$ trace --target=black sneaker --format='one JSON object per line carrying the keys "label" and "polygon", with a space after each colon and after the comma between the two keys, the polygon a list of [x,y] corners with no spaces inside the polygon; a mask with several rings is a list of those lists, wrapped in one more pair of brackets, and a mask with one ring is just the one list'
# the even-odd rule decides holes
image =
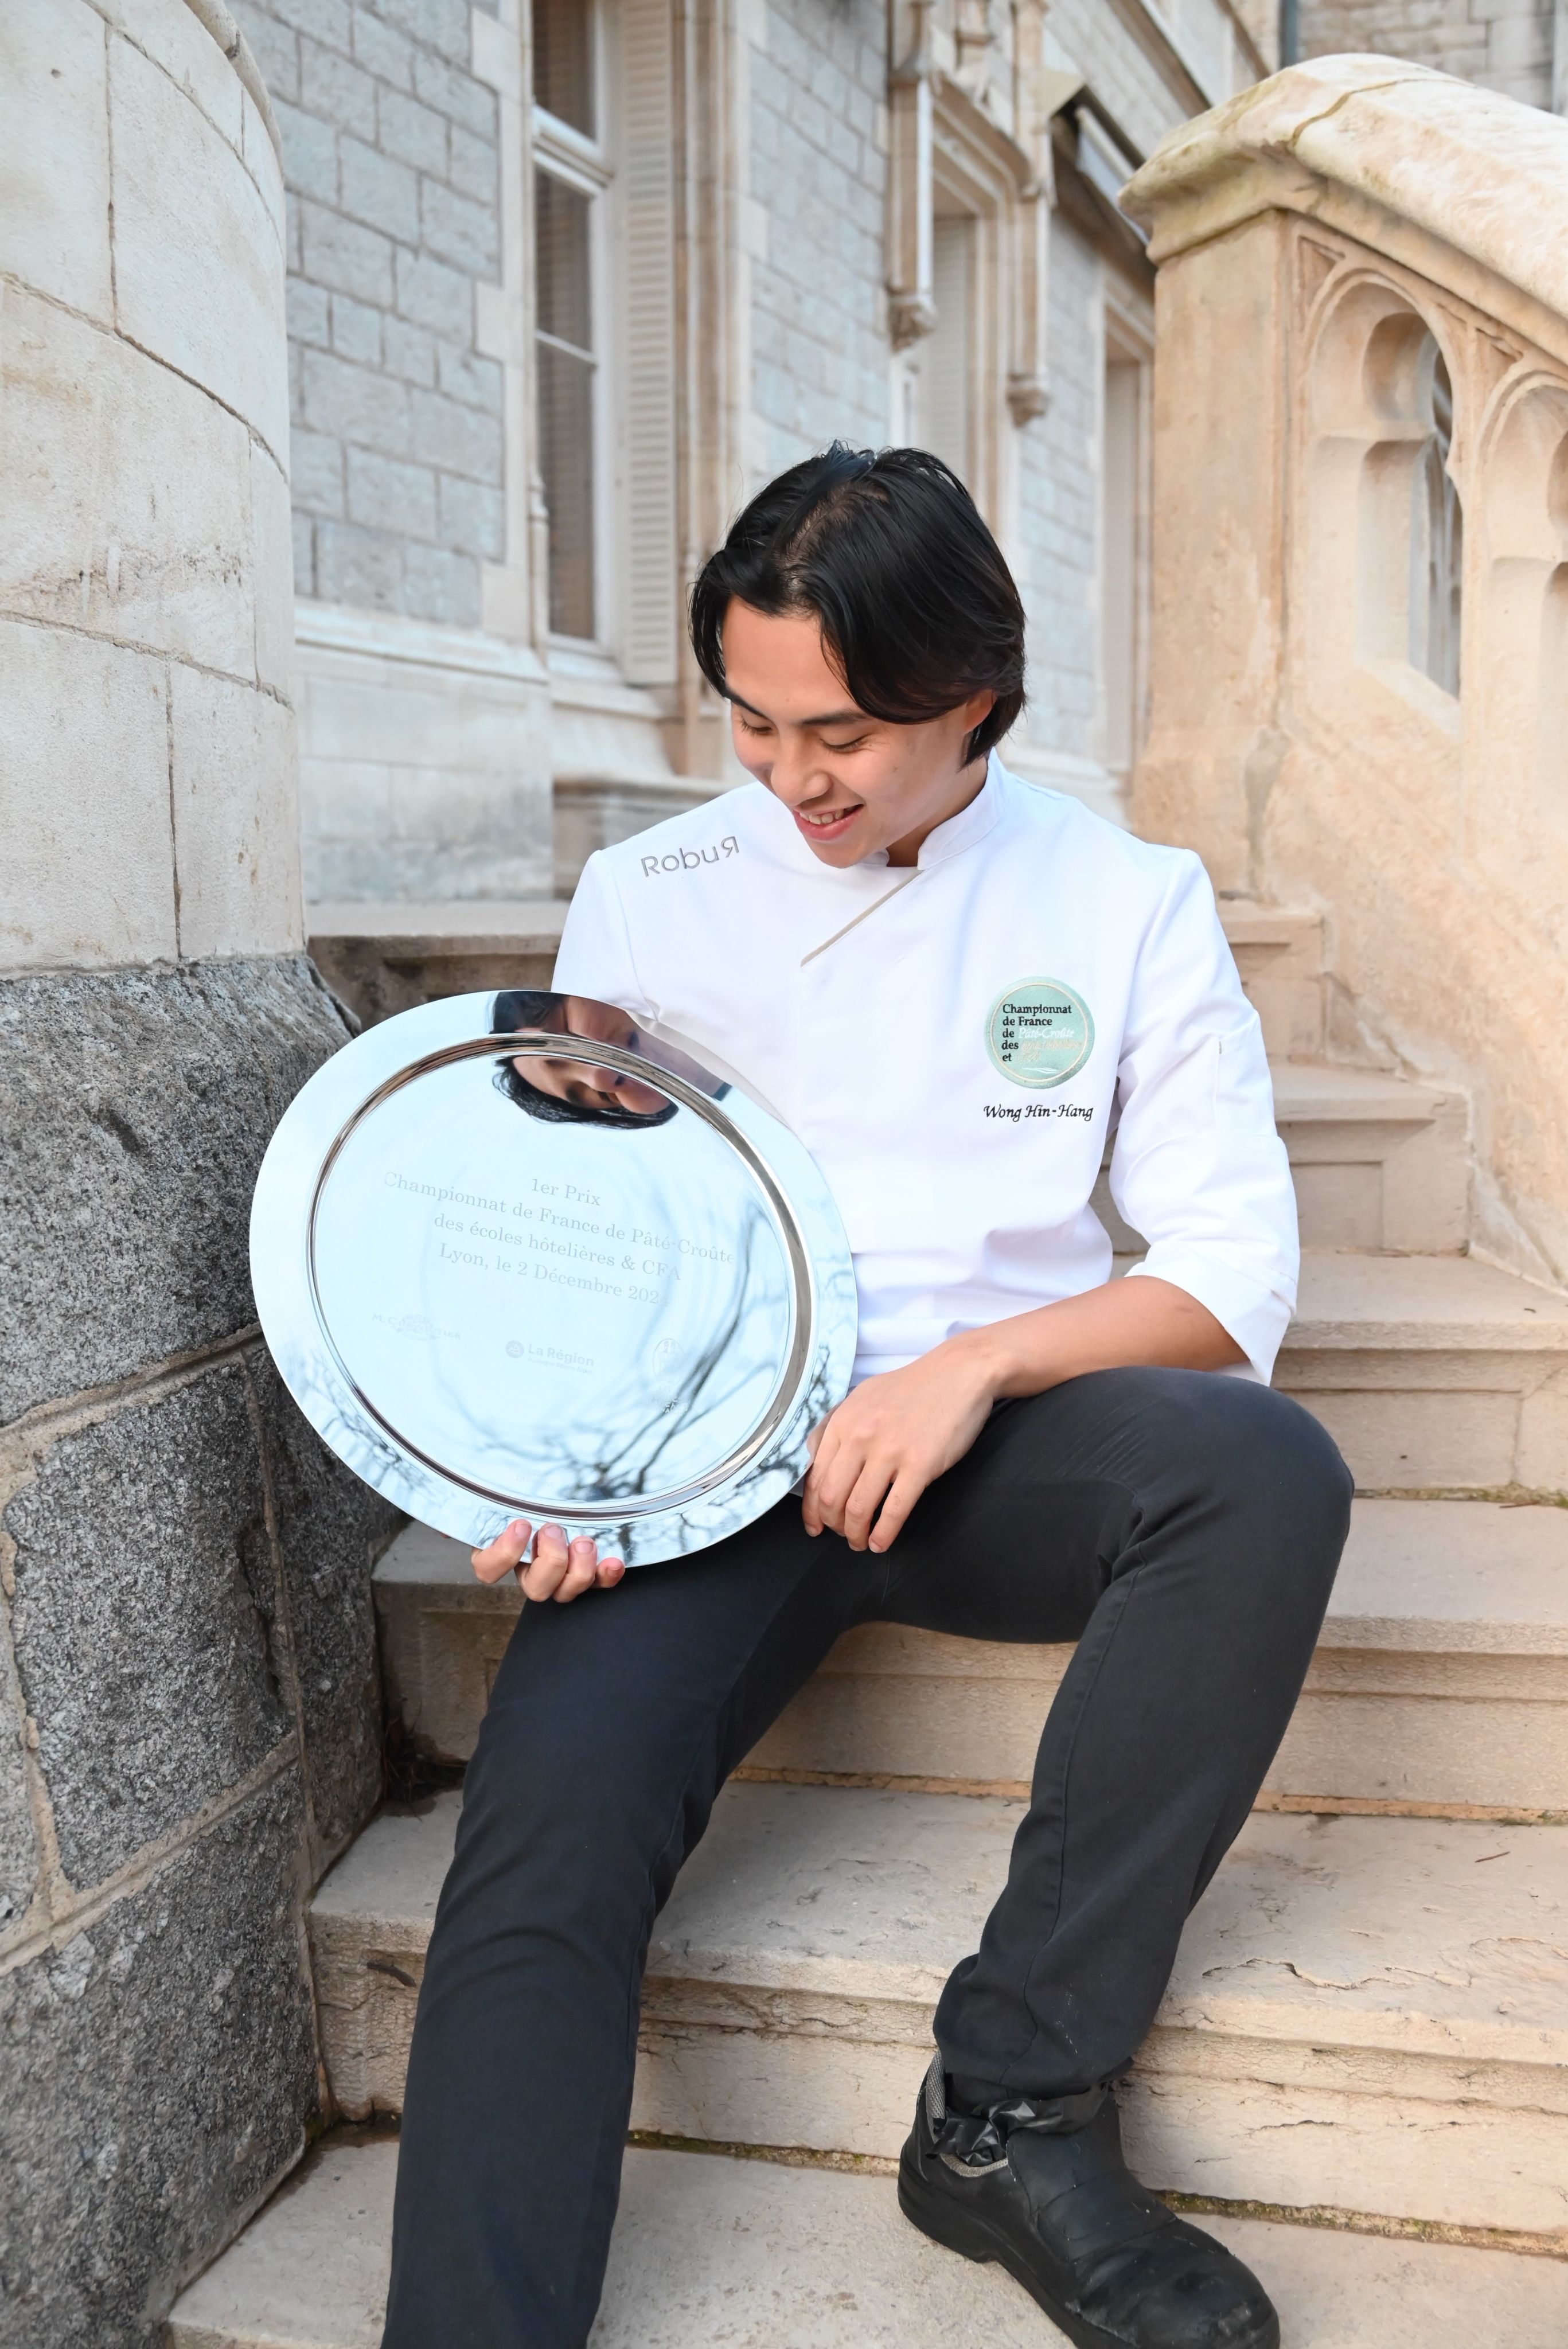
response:
{"label": "black sneaker", "polygon": [[934,2240],[974,2261],[999,2262],[1025,2288],[1077,2349],[1280,2349],[1278,2316],[1257,2278],[1217,2241],[1177,2217],[1130,2174],[1123,2159],[1116,2098],[1108,2087],[1049,2103],[1016,2097],[980,2116],[950,2110],[940,2054],[927,2077],[900,2165],[898,2198],[906,2218]]}

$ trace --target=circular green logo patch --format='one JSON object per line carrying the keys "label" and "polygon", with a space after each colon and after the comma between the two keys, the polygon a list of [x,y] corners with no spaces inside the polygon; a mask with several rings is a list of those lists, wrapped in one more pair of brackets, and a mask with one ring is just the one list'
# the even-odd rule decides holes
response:
{"label": "circular green logo patch", "polygon": [[987,1019],[986,1044],[992,1063],[1006,1078],[1022,1086],[1043,1089],[1059,1086],[1079,1071],[1092,1054],[1095,1038],[1094,1023],[1087,1007],[1072,989],[1048,978],[1034,978],[1012,987],[995,1002]]}

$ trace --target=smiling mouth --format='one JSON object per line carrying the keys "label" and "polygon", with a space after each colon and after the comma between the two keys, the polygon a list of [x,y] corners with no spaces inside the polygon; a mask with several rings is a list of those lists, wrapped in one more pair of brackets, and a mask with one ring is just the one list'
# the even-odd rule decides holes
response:
{"label": "smiling mouth", "polygon": [[862,803],[853,803],[848,806],[820,812],[813,812],[803,809],[794,810],[796,821],[804,827],[814,832],[826,833],[838,827],[861,812]]}

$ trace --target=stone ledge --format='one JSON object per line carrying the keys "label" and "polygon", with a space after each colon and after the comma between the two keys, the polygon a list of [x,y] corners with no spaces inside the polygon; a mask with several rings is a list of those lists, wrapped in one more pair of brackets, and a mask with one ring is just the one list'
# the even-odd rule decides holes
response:
{"label": "stone ledge", "polygon": [[[1568,1829],[1254,1814],[1188,1926],[1170,1989],[1128,2089],[1129,2110],[1155,2185],[1480,2228],[1519,2229],[1564,2249],[1560,2178],[1568,2146],[1560,1945],[1568,1921]],[[1018,1803],[843,1788],[741,1784],[727,1789],[657,1926],[649,1961],[634,2126],[681,2137],[887,2157],[898,2153],[929,2046],[930,2012],[950,1967],[968,1951],[1005,1872]],[[423,1815],[383,1816],[317,1894],[310,1921],[326,2055],[336,2097],[349,2112],[398,2109],[419,1977],[460,1801],[443,1795]]]}
{"label": "stone ledge", "polygon": [[[1053,2328],[1001,2271],[950,2259],[900,2218],[890,2179],[703,2153],[646,2148],[628,2151],[603,2302],[587,2349],[704,2349],[808,2339],[815,2349],[1042,2349]],[[1434,2342],[1506,2342],[1509,2349],[1559,2349],[1568,2280],[1559,2263],[1490,2249],[1406,2240],[1207,2212],[1197,2220],[1259,2272],[1277,2303],[1291,2349],[1430,2349]],[[397,2141],[347,2130],[327,2140],[234,2247],[175,2306],[169,2333],[174,2349],[379,2349],[385,2302]]]}

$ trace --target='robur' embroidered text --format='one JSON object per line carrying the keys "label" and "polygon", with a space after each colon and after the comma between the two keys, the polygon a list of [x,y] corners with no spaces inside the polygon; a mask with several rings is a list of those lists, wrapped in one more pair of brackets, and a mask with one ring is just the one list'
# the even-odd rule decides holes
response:
{"label": "'robur' embroidered text", "polygon": [[722,858],[741,854],[737,836],[725,835],[718,844],[696,851],[685,849],[660,856],[644,855],[640,861],[642,874],[646,875],[695,869],[704,864],[718,864]]}

